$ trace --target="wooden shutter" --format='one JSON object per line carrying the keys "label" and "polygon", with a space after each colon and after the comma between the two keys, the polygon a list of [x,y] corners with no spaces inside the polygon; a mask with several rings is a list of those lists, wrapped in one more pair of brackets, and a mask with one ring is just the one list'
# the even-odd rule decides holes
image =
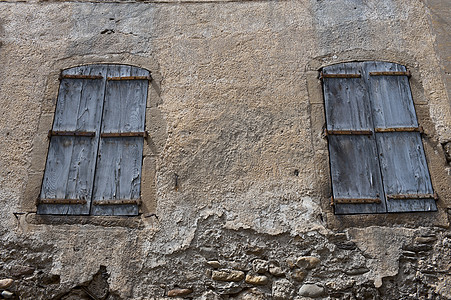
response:
{"label": "wooden shutter", "polygon": [[371,109],[365,82],[362,72],[362,63],[349,63],[330,66],[323,69],[322,74],[325,101],[327,130],[329,146],[333,199],[336,214],[378,213],[386,211],[379,163],[377,156]]}
{"label": "wooden shutter", "polygon": [[368,77],[368,83],[369,93],[373,108],[374,123],[381,167],[388,212],[436,211],[436,206],[430,176],[428,170],[408,80],[407,73],[405,67],[397,64],[384,62],[367,62],[365,66]]}
{"label": "wooden shutter", "polygon": [[89,214],[90,208],[98,139],[104,94],[104,89],[106,77],[106,67],[93,65],[74,68],[63,71],[60,86],[52,131],[49,133],[50,143],[43,182],[40,195],[40,203],[38,207],[38,214]]}
{"label": "wooden shutter", "polygon": [[108,70],[108,76],[102,122],[100,142],[94,186],[92,214],[97,215],[137,215],[140,196],[140,191],[142,156],[145,125],[145,111],[147,95],[149,71],[129,66],[110,66]]}

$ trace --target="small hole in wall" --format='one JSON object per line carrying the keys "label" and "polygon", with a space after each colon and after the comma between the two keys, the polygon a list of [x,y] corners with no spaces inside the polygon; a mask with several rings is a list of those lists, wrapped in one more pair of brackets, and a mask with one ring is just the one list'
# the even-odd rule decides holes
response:
{"label": "small hole in wall", "polygon": [[293,173],[295,176],[299,176],[299,172],[300,173],[298,169],[295,169]]}
{"label": "small hole in wall", "polygon": [[111,34],[116,32],[112,29],[106,29],[102,31],[101,34]]}

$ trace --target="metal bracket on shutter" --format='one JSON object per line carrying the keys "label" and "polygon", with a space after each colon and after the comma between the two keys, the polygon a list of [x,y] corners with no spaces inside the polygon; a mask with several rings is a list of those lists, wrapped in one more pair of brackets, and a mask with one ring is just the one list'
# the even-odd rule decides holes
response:
{"label": "metal bracket on shutter", "polygon": [[381,199],[379,198],[334,198],[332,195],[331,200],[331,204],[332,206],[336,204],[374,204],[381,203]]}
{"label": "metal bracket on shutter", "polygon": [[65,74],[67,75],[60,75],[59,78],[60,80],[65,79],[103,79],[103,76],[99,75],[71,75]]}
{"label": "metal bracket on shutter", "polygon": [[415,199],[413,200],[422,199],[431,199],[438,200],[438,194],[436,193],[432,193],[434,194],[394,194],[386,195],[387,199],[394,200],[404,200]]}
{"label": "metal bracket on shutter", "polygon": [[372,131],[370,130],[327,130],[326,128],[325,133],[326,137],[328,135],[372,135]]}
{"label": "metal bracket on shutter", "polygon": [[112,81],[130,80],[146,80],[151,81],[152,79],[153,78],[149,75],[150,76],[132,76],[114,77],[107,77],[107,80]]}
{"label": "metal bracket on shutter", "polygon": [[148,136],[148,132],[146,131],[142,132],[124,132],[106,133],[101,133],[101,135],[100,136],[104,138],[107,137],[140,137],[147,138]]}
{"label": "metal bracket on shutter", "polygon": [[361,74],[326,74],[322,72],[320,72],[320,76],[319,79],[328,78],[361,78]]}
{"label": "metal bracket on shutter", "polygon": [[369,72],[369,75],[372,76],[404,76],[411,77],[411,75],[410,71],[403,72],[395,71],[387,71],[383,72]]}
{"label": "metal bracket on shutter", "polygon": [[85,204],[88,202],[84,199],[38,199],[38,203],[41,204]]}
{"label": "metal bracket on shutter", "polygon": [[93,137],[95,136],[95,132],[91,132],[73,131],[57,131],[49,130],[48,135],[49,139],[52,136],[80,136],[89,137]]}
{"label": "metal bracket on shutter", "polygon": [[411,127],[393,128],[375,128],[375,132],[379,133],[390,132],[418,132],[423,133],[423,129],[420,125],[420,127]]}
{"label": "metal bracket on shutter", "polygon": [[141,205],[141,199],[123,199],[119,200],[119,199],[117,200],[97,200],[93,201],[93,205],[100,205],[98,206],[105,205]]}

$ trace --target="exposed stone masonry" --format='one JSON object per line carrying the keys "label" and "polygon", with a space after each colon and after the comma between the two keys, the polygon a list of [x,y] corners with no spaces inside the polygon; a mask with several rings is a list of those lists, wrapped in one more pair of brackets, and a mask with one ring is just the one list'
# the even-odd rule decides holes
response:
{"label": "exposed stone masonry", "polygon": [[[448,96],[449,82],[447,0],[347,0],[227,1],[174,0],[128,1],[95,0],[29,1],[0,1],[0,288],[0,299],[41,300],[273,300],[367,300],[451,300],[451,145],[451,109]],[[319,72],[324,66],[353,61],[386,61],[405,65],[411,74],[409,80],[434,191],[437,195],[438,212],[336,216],[330,204],[331,189],[327,138],[324,134],[324,102]],[[53,216],[36,215],[36,202],[40,192],[49,143],[48,132],[52,127],[61,70],[88,64],[126,64],[146,69],[152,73],[146,111],[146,129],[148,133],[143,150],[140,215],[135,217]]]}

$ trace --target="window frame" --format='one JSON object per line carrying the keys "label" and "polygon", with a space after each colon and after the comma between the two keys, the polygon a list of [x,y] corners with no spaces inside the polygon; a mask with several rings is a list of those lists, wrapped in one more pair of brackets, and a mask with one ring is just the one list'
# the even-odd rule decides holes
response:
{"label": "window frame", "polygon": [[[95,80],[103,80],[97,86],[103,93],[101,108],[95,126],[97,126],[96,149],[94,151],[95,160],[94,169],[91,180],[91,198],[92,202],[102,202],[96,212],[92,213],[95,206],[91,203],[86,203],[88,210],[81,213],[67,209],[68,214],[64,213],[65,209],[60,210],[56,212],[52,212],[52,205],[59,205],[53,204],[51,198],[47,203],[43,203],[39,196],[37,201],[38,209],[38,213],[44,214],[67,215],[100,215],[109,216],[138,215],[138,207],[141,201],[143,175],[148,167],[149,161],[145,162],[148,150],[144,149],[146,144],[147,132],[146,117],[147,113],[151,75],[150,71],[143,68],[119,64],[92,64],[78,67],[74,67],[63,70],[59,77],[60,81],[59,86],[58,99],[60,99],[60,94],[63,82],[65,79],[78,81],[80,79],[84,81]],[[116,140],[118,144],[130,144],[129,139],[138,139],[139,170],[138,195],[135,199],[117,199],[117,197],[106,197],[109,199],[98,201],[94,199],[95,183],[97,179],[96,173],[99,167],[99,159],[97,159],[101,152],[105,140]],[[119,128],[118,133],[112,132],[104,132],[105,118],[105,112],[109,88],[109,83],[113,84],[117,81],[121,87],[125,86],[119,82],[125,82],[125,85],[132,81],[145,82],[142,98],[139,110],[142,118],[142,124],[139,131],[128,132],[124,132],[123,128]],[[53,114],[53,124],[49,133],[48,149],[50,150],[53,136],[65,136],[68,132],[56,132],[55,127],[58,111],[58,107],[60,100],[58,100]],[[103,73],[95,75],[83,74],[83,70],[97,69]],[[77,130],[68,133],[75,133],[74,135],[81,135],[81,138],[90,137],[84,132],[77,132]],[[69,199],[62,199],[60,205],[78,205],[76,200],[75,203],[67,204]],[[44,189],[45,171],[44,167],[42,182],[42,190],[39,194],[41,195]],[[51,209],[39,209],[46,206]],[[121,102],[121,96],[117,96]],[[50,153],[45,157],[49,158]],[[108,101],[114,101],[109,98]],[[126,112],[129,110],[121,110]],[[126,117],[127,113],[123,113]]]}
{"label": "window frame", "polygon": [[[330,188],[332,188],[332,203],[336,214],[347,214],[390,213],[420,211],[436,211],[435,202],[437,195],[433,192],[422,195],[426,200],[419,199],[417,200],[413,199],[409,200],[405,199],[395,200],[398,207],[394,209],[385,207],[386,203],[391,205],[393,198],[389,198],[386,194],[384,190],[387,186],[387,179],[383,180],[383,169],[378,166],[383,164],[383,157],[379,157],[380,145],[384,138],[390,137],[396,131],[405,132],[398,134],[405,135],[410,137],[417,133],[413,133],[413,128],[387,128],[387,130],[378,128],[373,122],[372,118],[376,118],[375,104],[373,99],[377,94],[371,95],[374,83],[373,78],[370,82],[370,76],[394,76],[398,77],[410,75],[403,65],[378,61],[366,61],[364,62],[357,62],[341,63],[327,66],[320,69],[320,79],[323,81],[321,85],[322,97],[326,103],[323,104],[325,117],[324,122],[327,124],[324,130],[328,138],[328,146],[329,152],[328,162],[330,162]],[[381,192],[382,197],[382,201],[378,200],[379,192],[369,199],[368,196],[348,200],[344,198],[342,202],[337,201],[333,201],[337,190],[341,187],[342,183],[336,179],[339,174],[348,172],[344,168],[344,164],[337,168],[337,155],[333,145],[338,145],[341,141],[345,141],[345,144],[352,144],[358,141],[362,146],[366,143],[372,143],[372,148],[375,152],[372,157],[376,159],[376,165],[372,167],[375,171],[380,172],[380,183],[376,190]],[[352,91],[355,93],[362,88],[361,95],[356,96],[367,100],[363,102],[347,101],[344,106],[354,104],[358,106],[368,106],[368,108],[363,107],[359,108],[345,108],[344,112],[350,115],[343,119],[346,124],[346,118],[350,118],[354,115],[358,116],[357,120],[360,124],[356,128],[347,126],[343,128],[338,127],[339,130],[333,130],[331,123],[333,112],[333,107],[327,105],[328,98],[334,97],[339,100],[340,97],[354,97],[352,93],[344,96],[339,93],[349,93],[341,89],[345,89],[340,86],[346,86],[346,90],[351,81],[355,80],[352,85],[355,90]],[[422,140],[418,132],[417,140],[423,154],[418,156],[424,161],[426,176],[432,190],[432,186],[429,168],[423,148]],[[410,90],[410,85],[407,80],[406,86],[408,90],[404,96],[410,98],[406,100],[400,99],[410,105],[413,111],[413,118],[417,121],[414,104]],[[332,95],[330,89],[332,84],[329,78],[339,86],[340,91]],[[368,135],[368,138],[375,140],[370,142],[365,142],[365,139],[359,138],[363,135]],[[340,118],[340,114],[335,116],[335,121],[341,122]],[[354,164],[353,168],[358,168],[359,162]],[[333,74],[336,69],[343,71],[335,74]],[[363,124],[368,122],[372,123],[368,126]],[[412,126],[419,128],[417,123]],[[358,113],[353,114],[352,109]],[[337,107],[340,113],[341,107]],[[411,207],[407,209],[403,205]],[[351,157],[353,151],[350,149]],[[366,83],[364,79],[369,79]],[[397,204],[403,202],[401,206]],[[415,202],[418,207],[414,207]],[[339,79],[340,84],[336,83]],[[390,102],[391,105],[396,102]],[[367,168],[367,165],[361,169]],[[348,143],[345,139],[349,139]],[[433,196],[434,200],[430,200]],[[367,71],[372,69],[372,72]],[[372,156],[368,153],[367,156]],[[361,115],[363,110],[363,117]]]}

